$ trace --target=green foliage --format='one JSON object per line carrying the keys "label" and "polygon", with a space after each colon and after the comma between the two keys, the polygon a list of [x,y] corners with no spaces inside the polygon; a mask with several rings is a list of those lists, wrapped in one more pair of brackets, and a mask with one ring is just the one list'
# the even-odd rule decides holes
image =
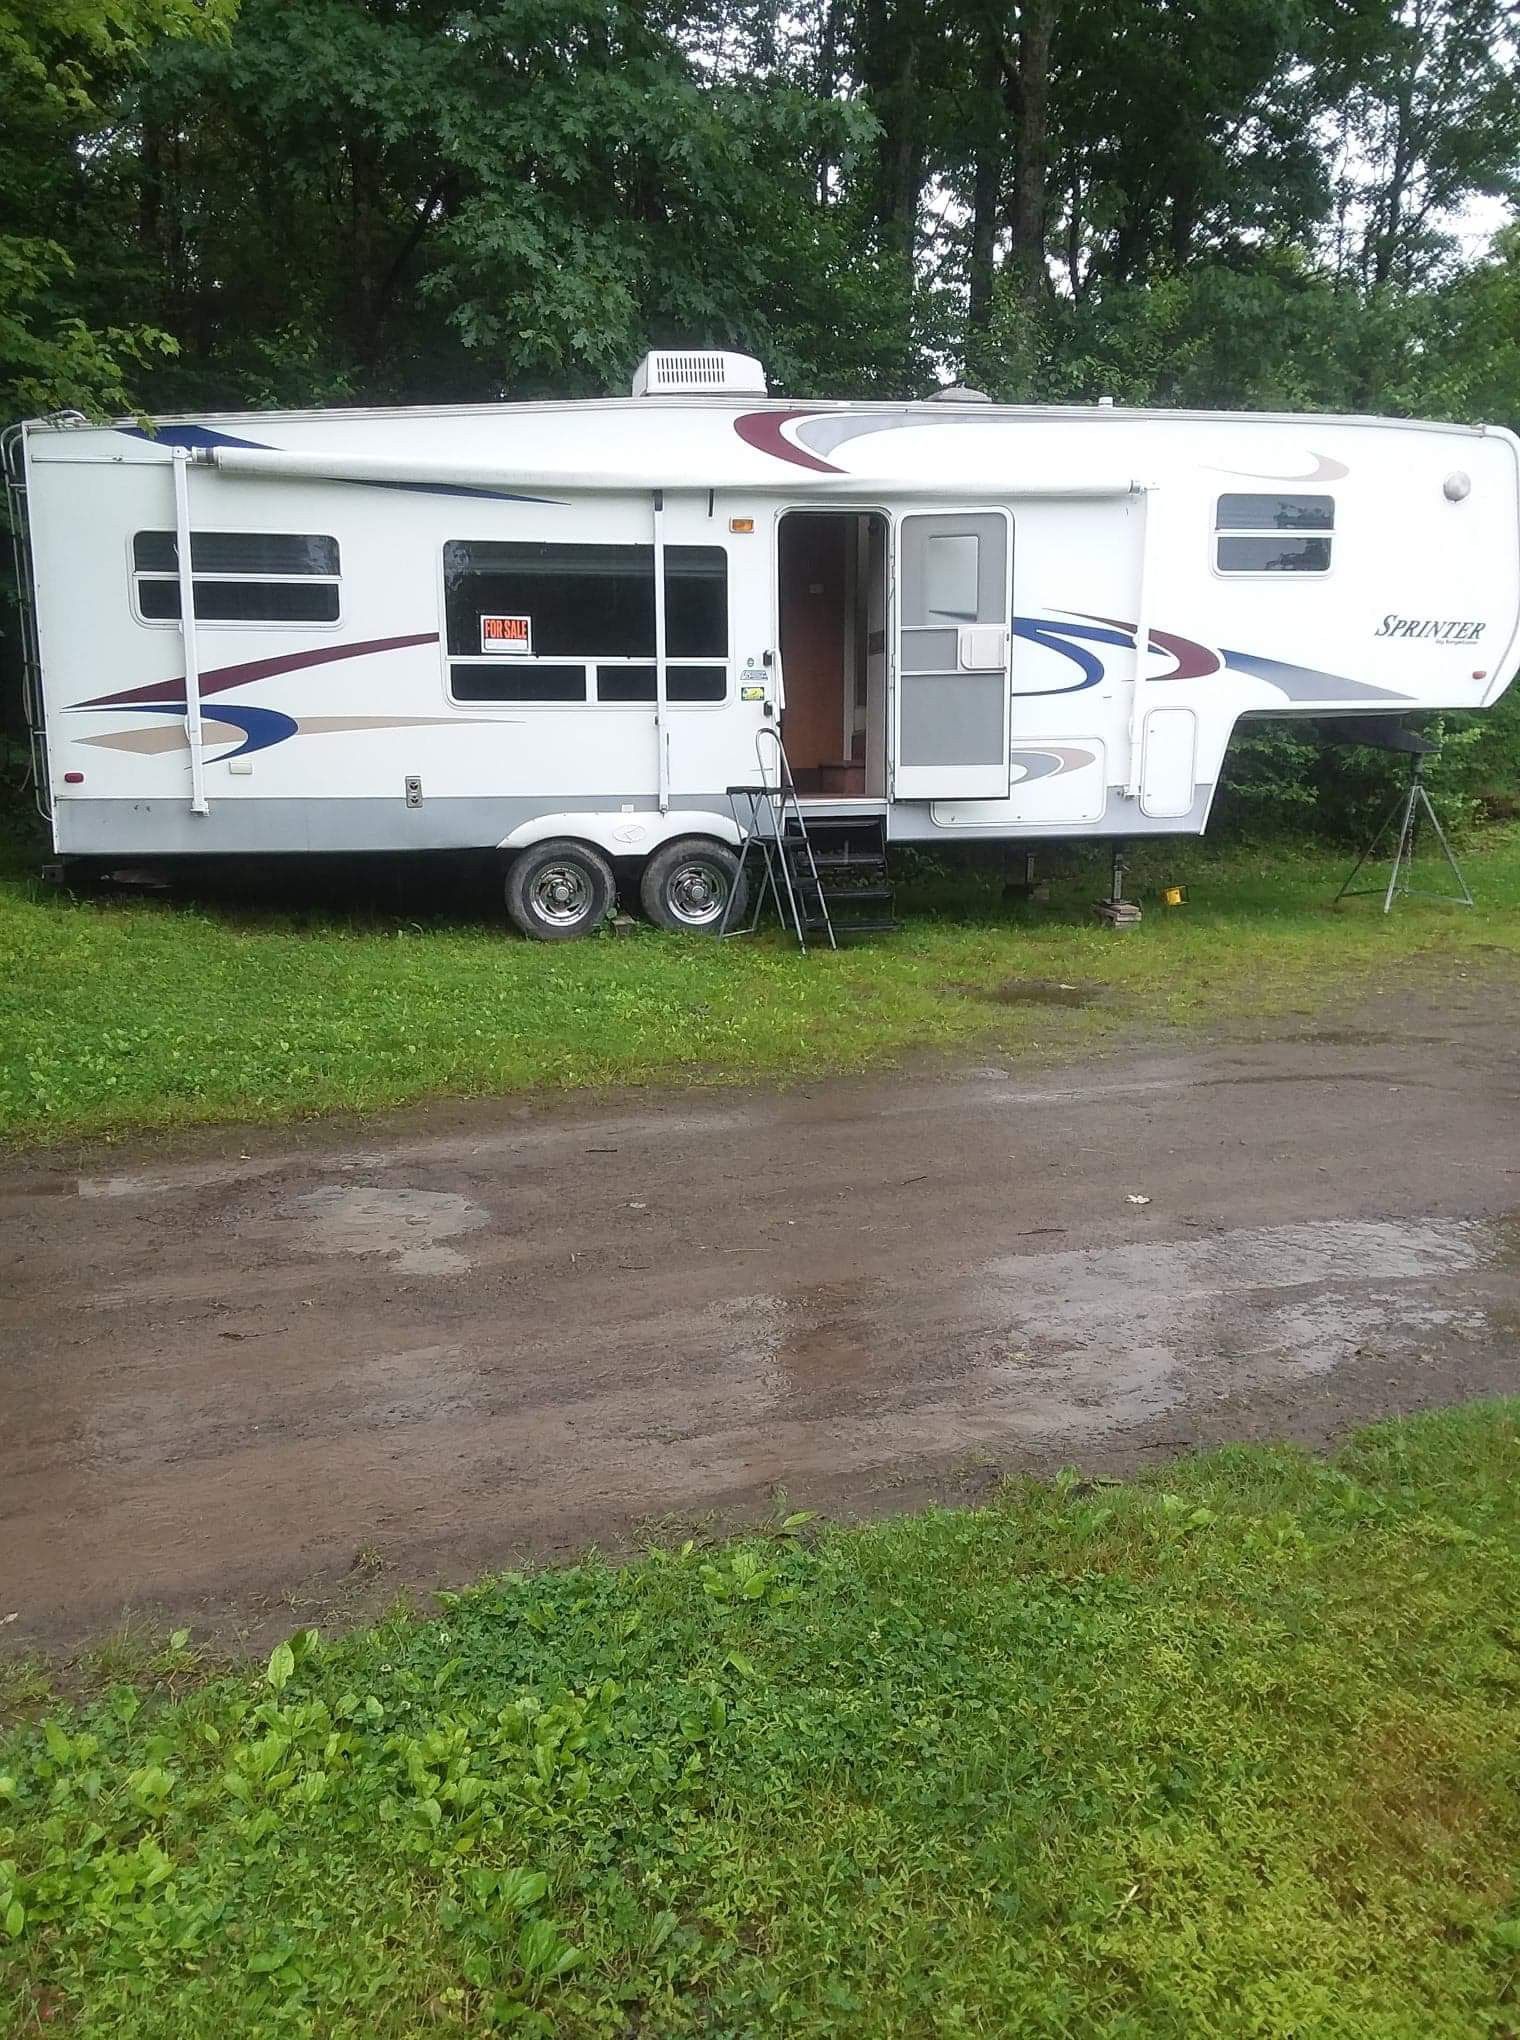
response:
{"label": "green foliage", "polygon": [[[899,889],[900,935],[804,958],[775,934],[725,945],[649,931],[546,950],[506,934],[497,896],[468,894],[421,873],[416,912],[262,908],[255,902],[68,896],[18,874],[0,885],[0,1134],[28,1141],[157,1125],[373,1109],[436,1094],[485,1095],[631,1081],[665,1083],[873,1067],[927,1052],[1071,1055],[1106,1037],[1163,1024],[1229,1024],[1384,985],[1422,956],[1510,970],[1520,947],[1520,832],[1499,830],[1469,846],[1477,914],[1412,902],[1393,917],[1329,907],[1351,852],[1283,848],[1277,794],[1264,810],[1278,835],[1277,848],[1156,841],[1137,854],[1132,881],[1144,898],[1163,882],[1187,882],[1189,906],[1117,942],[1094,922],[1090,903],[1103,891],[1104,847],[1068,859],[1048,909],[1004,904],[998,867],[919,869]],[[1102,986],[1108,996],[1061,1014],[999,1002],[997,987],[1024,977]],[[1264,808],[1238,791],[1225,797],[1238,827],[1259,823]],[[1359,796],[1369,808],[1385,790],[1380,782]]]}
{"label": "green foliage", "polygon": [[69,311],[67,286],[74,276],[74,266],[66,251],[53,242],[0,236],[0,353],[10,405],[22,415],[38,415],[65,408],[108,417],[133,410],[130,377],[178,351],[178,343],[169,335],[150,327],[93,329]]}
{"label": "green foliage", "polygon": [[95,231],[79,214],[88,178],[85,162],[102,130],[110,131],[124,84],[149,48],[162,40],[221,37],[231,18],[230,0],[31,0],[23,10],[0,4],[0,87],[7,113],[0,135],[0,186],[6,193],[6,217],[0,221],[0,411],[6,420],[64,407],[107,416],[135,408],[132,385],[179,351],[176,338],[153,324],[123,316],[117,296],[108,310],[81,269],[81,254],[93,268]]}
{"label": "green foliage", "polygon": [[547,2034],[1207,2033],[1462,2036],[1506,2031],[1520,1945],[1520,1691],[1513,1612],[1520,1600],[1520,1407],[1498,1404],[1384,1427],[1327,1465],[1285,1449],[1233,1448],[1133,1484],[1016,1484],[979,1512],[933,1512],[874,1527],[652,1551],[639,1564],[509,1576],[336,1642],[305,1632],[275,1652],[276,1682],[255,1667],[164,1701],[117,1681],[74,1706],[44,1701],[0,1745],[0,2016],[15,2030],[55,2017],[95,2034],[517,2032]]}
{"label": "green foliage", "polygon": [[177,403],[235,402],[248,391],[309,400],[360,389],[368,398],[595,392],[620,387],[649,343],[698,335],[765,352],[782,378],[799,371],[820,330],[857,334],[862,369],[870,375],[868,268],[833,215],[818,205],[808,165],[823,154],[847,171],[871,124],[857,107],[819,100],[781,78],[719,78],[700,70],[667,21],[623,0],[494,0],[463,15],[445,0],[397,10],[350,0],[246,0],[237,35],[226,45],[163,44],[135,99],[143,130],[151,261],[194,241],[202,258],[176,285],[173,313],[201,342],[158,387]]}

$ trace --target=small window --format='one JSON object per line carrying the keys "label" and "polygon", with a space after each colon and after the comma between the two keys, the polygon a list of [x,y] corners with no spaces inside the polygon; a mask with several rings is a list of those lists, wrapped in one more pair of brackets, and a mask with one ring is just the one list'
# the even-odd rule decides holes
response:
{"label": "small window", "polygon": [[[546,541],[450,541],[443,548],[446,637],[452,698],[463,701],[596,701],[603,704],[653,703],[656,698],[654,546],[581,544]],[[728,659],[727,552],[721,547],[671,545],[665,549],[667,693],[672,702],[723,701],[727,692],[727,665],[690,662]]]}
{"label": "small window", "polygon": [[503,659],[468,664],[457,662],[451,663],[451,690],[454,700],[469,702],[580,702],[588,698],[585,665],[551,665],[534,661],[511,663]]}
{"label": "small window", "polygon": [[[722,702],[727,695],[727,667],[720,665],[693,665],[667,661],[667,700],[676,704]],[[603,703],[655,702],[656,698],[656,670],[653,665],[631,666],[602,666],[597,668],[597,700]]]}
{"label": "small window", "polygon": [[946,619],[975,622],[978,615],[980,572],[980,538],[972,534],[932,534],[927,541],[924,580],[924,600],[928,619],[936,622]]}
{"label": "small window", "polygon": [[[728,655],[727,554],[722,547],[670,545],[665,548],[666,576],[666,658],[726,659]],[[673,687],[669,691],[672,699],[677,699]]]}
{"label": "small window", "polygon": [[[196,620],[208,622],[287,623],[329,623],[338,621],[340,572],[338,540],[326,535],[194,531],[190,534]],[[133,535],[133,571],[138,615],[147,622],[177,623],[181,614],[177,539],[173,531],[143,531]]]}
{"label": "small window", "polygon": [[609,666],[603,664],[597,668],[597,700],[603,703],[653,703],[656,699],[656,668],[652,665]]}
{"label": "small window", "polygon": [[727,668],[723,666],[689,666],[669,665],[667,669],[667,696],[672,703],[707,703],[724,701],[727,690]]}
{"label": "small window", "polygon": [[1216,510],[1216,568],[1222,573],[1326,573],[1330,567],[1335,500],[1331,496],[1230,493],[1219,497]]}

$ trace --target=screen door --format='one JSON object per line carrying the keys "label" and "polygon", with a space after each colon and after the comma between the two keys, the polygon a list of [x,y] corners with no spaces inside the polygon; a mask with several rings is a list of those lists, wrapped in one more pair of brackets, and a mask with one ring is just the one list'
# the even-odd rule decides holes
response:
{"label": "screen door", "polygon": [[897,526],[897,672],[893,790],[894,798],[1006,798],[1010,791],[1011,517],[1005,509],[909,513]]}

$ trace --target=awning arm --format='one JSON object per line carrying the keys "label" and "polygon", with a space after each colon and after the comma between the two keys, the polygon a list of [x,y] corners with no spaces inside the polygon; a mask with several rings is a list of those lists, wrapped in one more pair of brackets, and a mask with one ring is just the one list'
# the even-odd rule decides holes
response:
{"label": "awning arm", "polygon": [[1140,504],[1139,576],[1136,603],[1135,652],[1129,722],[1129,753],[1125,791],[1128,797],[1138,798],[1142,776],[1145,700],[1145,671],[1149,653],[1150,574],[1149,569],[1152,513],[1156,484],[1139,484]]}
{"label": "awning arm", "polygon": [[205,790],[203,748],[188,476],[189,456],[186,448],[173,449],[173,472],[176,548],[186,704],[185,725],[190,761],[191,789],[191,812],[201,815],[210,812]]}

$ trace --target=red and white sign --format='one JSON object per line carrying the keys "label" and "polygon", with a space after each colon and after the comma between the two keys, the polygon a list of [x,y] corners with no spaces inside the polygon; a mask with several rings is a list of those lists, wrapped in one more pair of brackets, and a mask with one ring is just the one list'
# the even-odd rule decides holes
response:
{"label": "red and white sign", "polygon": [[482,653],[531,655],[531,617],[518,615],[482,614],[480,621]]}

